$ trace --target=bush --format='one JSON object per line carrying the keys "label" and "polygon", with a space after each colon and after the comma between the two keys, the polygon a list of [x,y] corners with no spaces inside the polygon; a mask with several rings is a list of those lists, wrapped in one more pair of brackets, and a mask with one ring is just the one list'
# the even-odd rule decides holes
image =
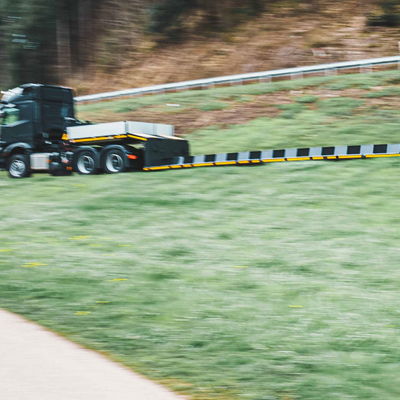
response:
{"label": "bush", "polygon": [[314,103],[318,100],[318,98],[317,96],[309,95],[304,95],[306,96],[302,96],[295,99],[296,101],[296,102],[305,104]]}
{"label": "bush", "polygon": [[318,106],[321,111],[327,115],[332,116],[349,116],[353,114],[355,109],[363,105],[365,101],[351,98],[341,97],[336,98],[328,99],[318,101]]}
{"label": "bush", "polygon": [[[229,29],[247,18],[253,17],[261,12],[264,8],[264,0],[227,0],[223,2],[219,2],[212,0],[160,0],[150,8],[150,18],[148,26],[148,32],[159,35],[159,40],[178,40],[182,38],[184,33],[191,32],[198,32],[220,31]],[[190,21],[191,14],[197,17]]]}
{"label": "bush", "polygon": [[306,108],[303,104],[297,103],[292,103],[290,104],[283,104],[278,106],[279,110],[280,109],[284,111],[280,114],[280,117],[287,119],[291,119],[295,117],[298,114],[305,110],[306,110]]}
{"label": "bush", "polygon": [[380,5],[380,10],[378,13],[370,15],[367,22],[369,26],[399,27],[400,25],[400,8],[399,10],[400,0],[384,0]]}
{"label": "bush", "polygon": [[150,21],[148,27],[149,32],[162,35],[171,40],[175,40],[179,39],[183,30],[182,26],[183,24],[183,14],[195,6],[195,1],[191,0],[164,0],[154,5],[150,10]]}

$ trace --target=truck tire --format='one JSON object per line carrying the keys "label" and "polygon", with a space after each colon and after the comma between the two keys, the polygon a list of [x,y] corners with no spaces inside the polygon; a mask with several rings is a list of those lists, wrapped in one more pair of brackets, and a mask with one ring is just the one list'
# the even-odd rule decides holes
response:
{"label": "truck tire", "polygon": [[31,174],[30,167],[29,156],[24,154],[16,154],[11,156],[7,165],[8,174],[12,178],[16,179],[29,177]]}
{"label": "truck tire", "polygon": [[74,154],[73,163],[73,170],[83,175],[91,175],[97,173],[97,162],[98,156],[97,151],[91,148],[79,150]]}
{"label": "truck tire", "polygon": [[105,172],[110,174],[124,172],[126,171],[129,165],[129,161],[128,160],[127,155],[122,149],[118,148],[110,148],[104,152],[102,159],[102,167]]}

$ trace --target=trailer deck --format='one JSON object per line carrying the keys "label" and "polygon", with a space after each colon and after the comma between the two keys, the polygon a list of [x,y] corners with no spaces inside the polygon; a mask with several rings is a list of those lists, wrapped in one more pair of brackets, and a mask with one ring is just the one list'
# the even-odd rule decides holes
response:
{"label": "trailer deck", "polygon": [[139,147],[143,149],[143,167],[148,167],[162,164],[166,158],[181,156],[189,156],[189,148],[188,141],[174,135],[174,126],[165,124],[150,123],[131,121],[118,121],[120,122],[104,123],[89,125],[80,125],[67,128],[67,133],[63,135],[63,139],[72,144],[93,146],[109,144],[140,145]]}

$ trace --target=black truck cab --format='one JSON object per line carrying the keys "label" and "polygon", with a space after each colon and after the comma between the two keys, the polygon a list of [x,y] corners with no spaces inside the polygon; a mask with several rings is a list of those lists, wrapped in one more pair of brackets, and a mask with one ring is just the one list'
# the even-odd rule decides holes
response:
{"label": "black truck cab", "polygon": [[55,150],[67,126],[77,124],[74,113],[73,91],[69,88],[49,85],[29,83],[3,93],[0,108],[0,168],[6,168],[12,154],[23,154],[28,155],[33,152],[50,152]]}
{"label": "black truck cab", "polygon": [[61,139],[61,137],[66,127],[66,121],[75,119],[74,113],[73,94],[71,89],[63,87],[37,84],[26,84],[11,90],[4,93],[0,110],[4,115],[2,119],[0,138],[1,142],[8,144],[19,142],[28,143],[35,151],[39,151],[47,142]]}

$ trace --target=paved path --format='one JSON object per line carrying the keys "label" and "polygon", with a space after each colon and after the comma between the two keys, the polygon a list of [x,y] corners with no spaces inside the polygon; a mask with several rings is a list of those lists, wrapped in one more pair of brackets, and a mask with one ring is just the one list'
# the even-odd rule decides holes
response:
{"label": "paved path", "polygon": [[0,398],[6,400],[183,400],[183,398],[170,392],[157,384],[149,381],[118,364],[111,361],[95,352],[84,349],[14,314],[0,310]]}

